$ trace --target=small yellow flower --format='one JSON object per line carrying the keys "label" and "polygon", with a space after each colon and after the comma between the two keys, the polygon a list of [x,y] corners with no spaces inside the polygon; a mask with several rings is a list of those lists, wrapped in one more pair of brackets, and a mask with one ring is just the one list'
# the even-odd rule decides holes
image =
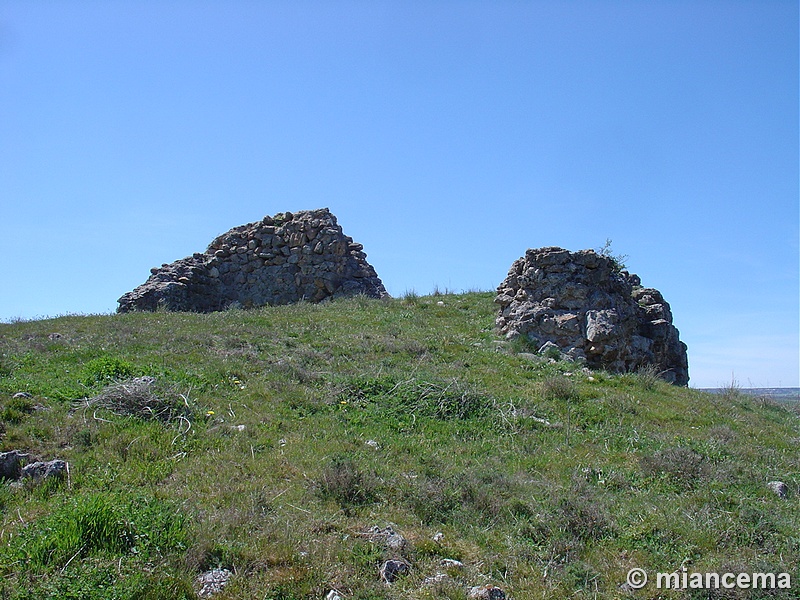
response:
{"label": "small yellow flower", "polygon": [[212,416],[216,413],[212,410],[208,410],[206,414],[208,416]]}

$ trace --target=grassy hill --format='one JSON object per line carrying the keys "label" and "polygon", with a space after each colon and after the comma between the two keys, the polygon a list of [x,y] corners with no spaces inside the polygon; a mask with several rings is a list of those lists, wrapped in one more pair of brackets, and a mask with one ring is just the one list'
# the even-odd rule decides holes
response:
{"label": "grassy hill", "polygon": [[[715,395],[665,385],[648,373],[613,376],[530,354],[526,348],[502,342],[494,335],[492,293],[375,300],[364,298],[209,314],[159,313],[67,317],[0,325],[0,451],[19,449],[42,461],[57,458],[70,462],[69,478],[37,484],[0,484],[0,598],[163,599],[194,598],[193,582],[200,573],[219,566],[235,573],[218,599],[319,599],[335,588],[346,599],[466,598],[469,587],[492,583],[517,600],[540,598],[796,598],[794,591],[657,590],[654,582],[634,594],[619,588],[633,566],[657,572],[788,572],[799,587],[800,530],[797,414],[784,407],[734,393]],[[378,569],[387,558],[403,559],[411,569],[390,586],[379,580]],[[787,482],[790,494],[783,500],[766,487],[772,479]],[[391,526],[406,544],[391,544],[375,532]]]}

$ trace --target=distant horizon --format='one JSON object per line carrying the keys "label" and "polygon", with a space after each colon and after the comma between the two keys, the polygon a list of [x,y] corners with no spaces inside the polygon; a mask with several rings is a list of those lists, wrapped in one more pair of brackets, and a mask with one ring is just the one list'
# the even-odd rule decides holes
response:
{"label": "distant horizon", "polygon": [[[733,389],[748,390],[800,390],[800,386],[752,386],[754,387],[737,385]],[[720,390],[729,389],[724,386],[720,387],[711,387],[695,388],[691,385],[688,387],[700,390]]]}

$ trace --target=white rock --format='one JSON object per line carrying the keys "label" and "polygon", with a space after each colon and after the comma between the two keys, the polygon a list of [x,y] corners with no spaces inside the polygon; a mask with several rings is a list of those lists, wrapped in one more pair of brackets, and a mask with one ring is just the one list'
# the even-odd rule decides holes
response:
{"label": "white rock", "polygon": [[784,482],[778,481],[772,481],[767,484],[768,488],[781,498],[786,498],[788,491],[788,486]]}
{"label": "white rock", "polygon": [[199,588],[198,595],[201,598],[207,598],[222,591],[229,582],[233,574],[227,569],[214,569],[202,574],[196,579],[196,583]]}
{"label": "white rock", "polygon": [[502,589],[499,588],[490,584],[491,585],[476,586],[471,588],[467,597],[472,600],[505,600],[506,596]]}
{"label": "white rock", "polygon": [[448,559],[450,558],[441,560],[440,565],[446,568],[462,568],[465,566],[461,561],[454,559]]}

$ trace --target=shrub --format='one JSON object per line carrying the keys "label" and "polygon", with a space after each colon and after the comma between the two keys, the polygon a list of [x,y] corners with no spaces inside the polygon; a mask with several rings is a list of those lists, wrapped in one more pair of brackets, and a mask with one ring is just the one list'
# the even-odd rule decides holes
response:
{"label": "shrub", "polygon": [[351,458],[342,456],[335,456],[324,468],[316,485],[319,496],[324,499],[332,499],[344,509],[369,503],[375,500],[377,493],[377,485],[374,477],[363,472]]}
{"label": "shrub", "polygon": [[545,399],[553,401],[568,401],[576,399],[578,395],[576,387],[572,381],[566,377],[561,375],[547,377],[542,383],[542,392]]}
{"label": "shrub", "polygon": [[4,421],[8,423],[17,424],[21,422],[25,417],[34,411],[34,404],[31,399],[24,397],[14,397],[6,402],[0,414],[0,420]]}
{"label": "shrub", "polygon": [[135,372],[134,366],[128,362],[114,357],[106,356],[91,360],[84,365],[83,372],[82,383],[88,387],[94,387],[101,384],[105,384],[134,376]]}
{"label": "shrub", "polygon": [[564,499],[558,504],[557,511],[559,521],[563,530],[578,540],[584,541],[601,539],[611,531],[609,519],[602,506],[590,498],[579,496]]}
{"label": "shrub", "polygon": [[414,486],[406,494],[406,502],[413,512],[426,524],[447,523],[451,521],[454,513],[460,506],[460,493],[448,480],[440,476],[427,476],[417,480]]}
{"label": "shrub", "polygon": [[494,405],[494,397],[475,390],[454,379],[448,382],[440,381],[409,380],[399,382],[388,376],[379,377],[355,377],[348,381],[339,396],[346,401],[354,399],[377,403],[383,410],[398,414],[412,414],[418,417],[426,417],[444,420],[463,420],[486,415]]}
{"label": "shrub", "polygon": [[607,238],[603,246],[597,249],[598,254],[609,259],[615,272],[620,272],[626,269],[626,262],[629,258],[629,255],[619,254],[614,254],[612,248],[612,240]]}
{"label": "shrub", "polygon": [[700,481],[707,479],[709,475],[709,466],[704,457],[693,450],[685,447],[673,447],[658,451],[650,456],[645,456],[640,459],[640,466],[645,476],[658,477],[664,477],[672,483],[682,488],[688,489],[693,487]]}

